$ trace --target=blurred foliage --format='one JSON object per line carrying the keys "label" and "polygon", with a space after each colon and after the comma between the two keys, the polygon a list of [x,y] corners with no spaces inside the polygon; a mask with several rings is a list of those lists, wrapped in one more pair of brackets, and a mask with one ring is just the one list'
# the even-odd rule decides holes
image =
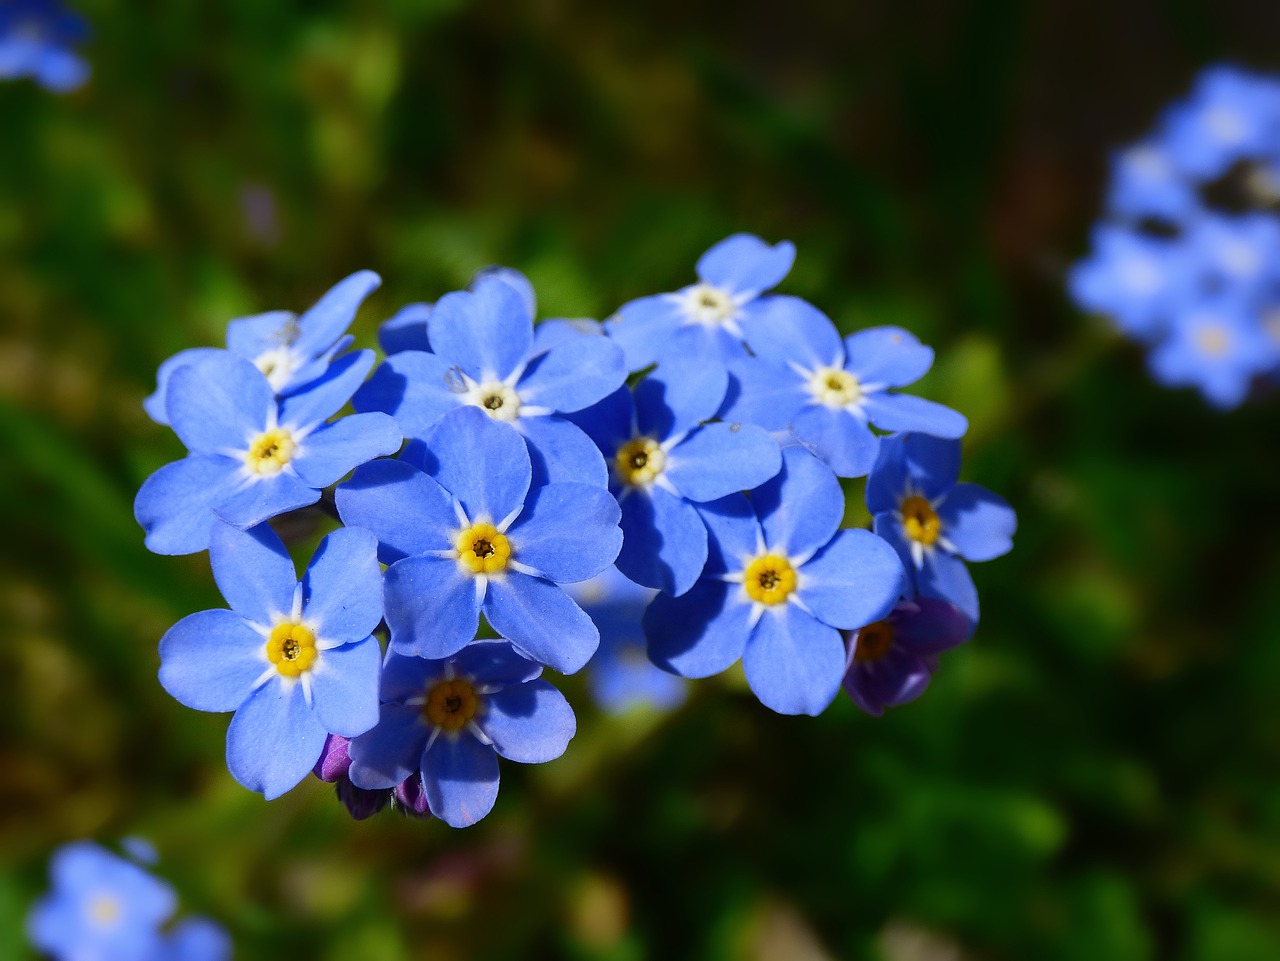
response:
{"label": "blurred foliage", "polygon": [[[91,84],[64,98],[22,82],[0,86],[0,526],[0,726],[0,957],[25,957],[19,919],[45,883],[49,851],[71,837],[150,837],[188,912],[209,914],[232,929],[239,959],[640,958],[1096,959],[1249,961],[1280,956],[1280,628],[1269,606],[1280,577],[1273,498],[1280,475],[1280,398],[1217,416],[1190,393],[1155,388],[1133,349],[1065,304],[1060,283],[1096,212],[1107,149],[1136,137],[1203,63],[1223,57],[1274,69],[1275,5],[1203,0],[1005,0],[597,5],[578,0],[144,3],[80,2],[94,29]],[[362,344],[401,303],[435,299],[493,261],[521,268],[536,283],[544,316],[603,316],[629,298],[689,283],[697,254],[734,229],[797,242],[800,258],[782,289],[811,299],[844,326],[902,323],[938,350],[922,392],[971,416],[964,476],[1005,494],[1021,513],[1014,554],[975,568],[985,619],[972,645],[948,655],[928,695],[877,720],[840,701],[818,720],[773,716],[733,678],[705,683],[677,716],[600,718],[571,679],[581,732],[562,760],[533,770],[507,764],[496,812],[465,833],[389,815],[355,824],[315,780],[270,805],[234,784],[221,761],[226,718],[182,709],[157,686],[155,641],[180,615],[220,604],[204,559],[148,556],[130,510],[140,480],[182,448],[140,411],[159,361],[182,347],[219,342],[227,318],[278,307],[303,308],[346,272],[369,266],[385,278],[355,327]]]}

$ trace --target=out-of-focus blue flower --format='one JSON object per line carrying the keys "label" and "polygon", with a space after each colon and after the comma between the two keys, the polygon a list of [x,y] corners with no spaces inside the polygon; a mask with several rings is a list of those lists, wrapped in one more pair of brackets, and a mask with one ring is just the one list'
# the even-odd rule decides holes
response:
{"label": "out-of-focus blue flower", "polygon": [[1255,213],[1230,217],[1206,215],[1187,225],[1184,237],[1189,259],[1193,262],[1201,275],[1201,295],[1208,296],[1224,293],[1243,304],[1280,279],[1280,220],[1270,214]]}
{"label": "out-of-focus blue flower", "polygon": [[71,46],[85,40],[89,34],[86,22],[54,0],[8,0],[0,5],[0,79],[13,79],[29,76],[51,91],[66,92],[81,86],[87,79],[90,71],[87,63],[71,50]]}
{"label": "out-of-focus blue flower", "polygon": [[904,329],[893,327],[869,328],[842,338],[830,320],[814,307],[798,301],[781,310],[771,309],[753,334],[752,347],[757,356],[738,360],[730,367],[736,384],[722,417],[746,421],[773,430],[788,430],[841,477],[863,477],[874,463],[880,443],[871,426],[887,431],[923,431],[951,439],[964,435],[968,420],[958,413],[937,403],[891,390],[913,383],[927,372],[933,361],[933,351]]}
{"label": "out-of-focus blue flower", "polygon": [[658,591],[637,584],[626,577],[615,567],[611,567],[590,580],[567,586],[566,590],[590,616],[600,632],[600,647],[585,669],[589,690],[600,709],[618,715],[640,705],[646,705],[658,710],[670,710],[682,703],[687,694],[687,681],[658,668],[648,658],[646,641],[641,623],[644,611]]}
{"label": "out-of-focus blue flower", "polygon": [[244,786],[273,799],[293,787],[317,764],[329,733],[352,737],[370,729],[378,719],[377,692],[381,650],[371,634],[382,618],[381,576],[373,533],[349,528],[333,532],[321,542],[300,584],[281,540],[265,524],[245,532],[220,522],[213,533],[209,551],[214,576],[231,609],[209,610],[185,617],[160,640],[160,684],[181,703],[200,711],[235,712],[226,735],[229,772]]}
{"label": "out-of-focus blue flower", "polygon": [[373,363],[372,351],[348,353],[331,364],[327,372],[302,391],[278,400],[265,376],[250,362],[223,351],[176,370],[168,383],[168,408],[173,428],[190,452],[186,458],[162,467],[144,482],[135,500],[135,517],[146,532],[146,547],[159,554],[186,554],[206,549],[211,526],[218,516],[244,530],[277,515],[316,503],[323,488],[335,483],[359,464],[398,450],[403,440],[393,419],[382,413],[354,414],[329,424],[325,421],[344,406]]}
{"label": "out-of-focus blue flower", "polygon": [[27,934],[34,947],[59,961],[151,961],[161,949],[160,927],[176,910],[176,896],[169,886],[135,865],[88,841],[67,843],[54,854],[50,868],[52,891],[34,905],[27,919]]}
{"label": "out-of-focus blue flower", "polygon": [[728,386],[728,373],[719,363],[696,357],[666,359],[631,391],[625,387],[574,418],[600,449],[610,467],[610,489],[620,502],[623,542],[616,563],[620,571],[638,583],[679,595],[688,590],[700,575],[707,555],[705,526],[693,504],[718,499],[734,492],[754,488],[776,474],[781,464],[779,447],[764,429],[750,424],[704,423],[716,414]]}
{"label": "out-of-focus blue flower", "polygon": [[[300,317],[289,311],[277,311],[231,320],[227,330],[227,351],[251,362],[263,373],[275,394],[280,397],[299,392],[325,374],[334,357],[351,345],[353,338],[345,334],[362,302],[381,283],[378,275],[370,271],[358,271],[336,284],[310,309]],[[219,348],[192,348],[180,352],[162,363],[158,371],[156,391],[143,401],[147,414],[159,424],[169,424],[172,416],[168,410],[168,385],[175,371],[209,357],[224,354]]]}
{"label": "out-of-focus blue flower", "polygon": [[148,956],[145,961],[230,961],[232,954],[232,942],[226,930],[209,919],[198,917],[191,917],[179,921],[170,931],[164,934],[160,949],[154,958]]}
{"label": "out-of-focus blue flower", "polygon": [[902,593],[903,568],[892,548],[869,530],[839,530],[845,503],[837,478],[830,469],[802,448],[787,448],[780,473],[747,497],[739,493],[700,507],[710,533],[708,562],[703,576],[687,593],[677,598],[661,593],[647,609],[643,622],[652,661],[684,677],[704,677],[723,671],[741,657],[749,685],[764,705],[780,713],[817,715],[834,699],[845,671],[846,653],[839,629],[852,629],[886,616]]}
{"label": "out-of-focus blue flower", "polygon": [[609,339],[596,337],[569,338],[542,352],[534,352],[533,319],[528,299],[506,274],[478,275],[473,290],[447,294],[431,309],[428,339],[432,351],[404,350],[390,355],[353,399],[357,411],[383,411],[394,416],[407,437],[422,438],[444,414],[459,407],[473,407],[521,432],[528,445],[533,462],[535,483],[573,480],[605,484],[605,467],[597,451],[580,429],[560,415],[592,405],[618,388],[626,378],[621,351]]}
{"label": "out-of-focus blue flower", "polygon": [[1280,80],[1252,74],[1230,65],[1220,65],[1203,70],[1189,98],[1171,107],[1163,118],[1161,136],[1169,157],[1187,177],[1207,180],[1221,176],[1235,163],[1275,150],[1280,138]]}
{"label": "out-of-focus blue flower", "polygon": [[886,708],[911,701],[923,693],[937,667],[937,655],[964,642],[971,635],[973,625],[958,607],[940,599],[926,597],[900,600],[887,617],[846,634],[848,653],[847,667],[843,682],[844,691],[863,711],[879,717]]}
{"label": "out-of-focus blue flower", "polygon": [[1260,328],[1257,318],[1235,298],[1219,296],[1193,304],[1175,316],[1171,328],[1163,341],[1152,349],[1148,357],[1149,366],[1156,379],[1169,386],[1197,386],[1209,402],[1221,409],[1235,408],[1246,398],[1254,378],[1280,364],[1280,345]]}
{"label": "out-of-focus blue flower", "polygon": [[976,624],[979,614],[977,591],[963,561],[986,561],[1010,551],[1017,517],[1006,501],[977,485],[958,482],[961,453],[960,442],[912,432],[883,439],[879,457],[866,483],[867,507],[874,516],[874,530],[896,549],[908,573],[912,594],[950,601]]}
{"label": "out-of-focus blue flower", "polygon": [[378,537],[380,559],[386,564],[385,597],[391,647],[398,653],[440,659],[456,653],[475,637],[480,613],[524,654],[563,673],[574,673],[588,661],[598,645],[598,632],[587,615],[558,586],[592,577],[614,561],[623,542],[618,503],[602,485],[565,482],[530,488],[531,462],[523,438],[509,426],[468,405],[448,412],[425,432],[424,444],[411,446],[404,460],[367,463],[335,492],[342,522],[372,530]]}
{"label": "out-of-focus blue flower", "polygon": [[1071,295],[1082,309],[1108,316],[1126,333],[1133,337],[1151,341],[1162,333],[1170,315],[1184,304],[1193,292],[1193,266],[1180,240],[1142,235],[1127,228],[1104,223],[1093,228],[1093,253],[1072,269],[1068,282]]}
{"label": "out-of-focus blue flower", "polygon": [[795,259],[795,246],[787,241],[771,246],[753,235],[736,234],[711,247],[697,262],[698,283],[672,293],[644,297],[627,303],[605,324],[607,333],[625,351],[627,368],[635,371],[672,356],[695,356],[724,363],[749,354],[744,344],[750,341],[761,310],[774,299],[761,296],[785,278]]}
{"label": "out-of-focus blue flower", "polygon": [[1200,210],[1200,200],[1194,185],[1177,169],[1164,146],[1157,142],[1143,142],[1120,151],[1112,159],[1107,205],[1112,214],[1137,221],[1147,217],[1176,223]]}
{"label": "out-of-focus blue flower", "polygon": [[[522,763],[543,763],[561,756],[577,728],[573,712],[561,693],[540,677],[541,666],[521,656],[509,643],[499,640],[474,642],[452,657],[434,660],[389,654],[382,674],[381,715],[376,727],[350,742],[350,777],[355,786],[368,790],[391,790],[418,776],[429,812],[454,827],[468,826],[490,813],[499,787],[498,756]],[[413,805],[416,792],[409,791],[404,800]]]}

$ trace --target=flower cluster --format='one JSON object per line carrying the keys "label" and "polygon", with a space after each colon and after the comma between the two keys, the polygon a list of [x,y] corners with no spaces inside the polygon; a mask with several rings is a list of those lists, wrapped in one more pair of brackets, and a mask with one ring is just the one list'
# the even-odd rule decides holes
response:
{"label": "flower cluster", "polygon": [[1120,330],[1149,348],[1148,363],[1154,377],[1168,386],[1196,386],[1211,404],[1223,409],[1239,406],[1259,380],[1280,374],[1280,143],[1280,78],[1254,75],[1232,66],[1206,68],[1186,99],[1169,106],[1147,138],[1115,154],[1105,216],[1094,229],[1090,256],[1073,268],[1069,284],[1073,299],[1084,309],[1111,317]]}
{"label": "flower cluster", "polygon": [[186,917],[167,929],[163,928],[176,911],[177,899],[173,889],[135,863],[118,856],[91,842],[81,841],[66,845],[54,853],[50,867],[52,890],[35,904],[27,918],[27,934],[33,946],[56,961],[229,961],[232,943],[224,930],[213,922],[201,917]]}
{"label": "flower cluster", "polygon": [[32,78],[47,89],[56,92],[67,92],[80,86],[88,79],[89,67],[72,49],[72,45],[85,40],[89,32],[84,19],[66,10],[57,0],[8,0],[0,6],[0,79]]}
{"label": "flower cluster", "polygon": [[[161,640],[161,683],[177,700],[198,710],[234,712],[227,735],[228,769],[243,785],[275,798],[311,773],[333,784],[355,818],[388,806],[462,827],[487,815],[499,790],[499,759],[538,764],[561,756],[576,730],[575,714],[542,670],[572,674],[591,664],[592,689],[607,711],[641,700],[667,707],[684,698],[684,679],[713,675],[741,660],[752,692],[776,712],[818,714],[844,686],[872,712],[920,693],[940,651],[969,637],[979,606],[964,563],[1008,551],[1015,516],[999,497],[957,481],[962,415],[902,391],[929,370],[933,353],[901,328],[870,328],[842,339],[829,319],[798,297],[768,293],[789,271],[795,249],[739,234],[713,247],[698,264],[699,284],[628,303],[606,322],[549,320],[535,325],[536,299],[525,277],[500,267],[478,273],[469,289],[403,308],[380,329],[385,361],[352,346],[346,329],[379,278],[365,271],[343,280],[301,317],[279,311],[231,322],[226,349],[187,350],[163,364],[147,412],[174,430],[190,452],[144,482],[134,508],[151,550],[175,555],[206,550],[228,606],[181,619]],[[323,538],[301,578],[270,520],[304,509],[328,515],[342,525]],[[865,476],[875,531],[841,529],[846,504],[840,479]]]}

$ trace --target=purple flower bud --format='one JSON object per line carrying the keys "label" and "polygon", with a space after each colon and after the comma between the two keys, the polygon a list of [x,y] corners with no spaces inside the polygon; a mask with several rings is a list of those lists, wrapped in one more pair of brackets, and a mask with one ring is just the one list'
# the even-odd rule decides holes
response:
{"label": "purple flower bud", "polygon": [[318,761],[313,769],[315,776],[328,783],[340,782],[347,779],[347,773],[351,763],[348,751],[349,739],[341,736],[330,734],[327,739]]}
{"label": "purple flower bud", "polygon": [[421,777],[414,775],[406,779],[393,789],[394,799],[397,808],[407,815],[419,818],[432,818]]}
{"label": "purple flower bud", "polygon": [[367,790],[356,787],[344,775],[337,783],[337,797],[355,820],[364,820],[381,811],[391,799],[392,792],[388,790]]}

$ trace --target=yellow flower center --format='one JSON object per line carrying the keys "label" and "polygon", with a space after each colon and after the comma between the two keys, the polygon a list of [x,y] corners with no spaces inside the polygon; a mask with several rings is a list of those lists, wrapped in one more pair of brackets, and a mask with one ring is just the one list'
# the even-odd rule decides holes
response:
{"label": "yellow flower center", "polygon": [[617,475],[623,482],[632,486],[648,486],[660,475],[665,467],[665,454],[656,440],[646,437],[637,437],[621,446],[615,456],[615,468]]}
{"label": "yellow flower center", "polygon": [[283,677],[297,677],[303,673],[310,670],[317,656],[314,633],[304,625],[288,622],[284,622],[277,625],[270,634],[266,646],[267,657]]}
{"label": "yellow flower center", "polygon": [[244,460],[250,471],[258,475],[269,476],[279,473],[296,453],[297,445],[289,431],[282,428],[275,428],[259,435],[251,441]]}
{"label": "yellow flower center", "polygon": [[472,685],[467,680],[459,679],[438,682],[428,691],[426,701],[423,707],[423,716],[429,724],[448,731],[458,731],[477,713],[478,701]]}
{"label": "yellow flower center", "polygon": [[819,367],[809,380],[809,390],[820,403],[833,408],[845,407],[861,399],[863,392],[857,379],[846,370],[832,367]]}
{"label": "yellow flower center", "polygon": [[94,924],[103,927],[111,926],[120,918],[122,911],[119,899],[109,894],[100,894],[93,898],[88,907],[90,918]]}
{"label": "yellow flower center", "polygon": [[927,546],[933,545],[939,538],[942,526],[940,519],[927,499],[918,495],[910,495],[903,500],[900,508],[905,532],[910,539]]}
{"label": "yellow flower center", "polygon": [[894,631],[890,622],[883,620],[865,626],[858,631],[854,659],[860,662],[877,660],[886,654],[892,646],[894,638]]}
{"label": "yellow flower center", "polygon": [[1226,354],[1230,348],[1231,340],[1229,330],[1219,325],[1207,325],[1196,331],[1195,338],[1198,349],[1204,354],[1211,357],[1220,357]]}
{"label": "yellow flower center", "polygon": [[747,566],[744,576],[744,585],[749,597],[754,601],[769,605],[774,605],[785,602],[796,586],[796,574],[786,557],[769,554],[756,558]]}
{"label": "yellow flower center", "polygon": [[459,563],[465,568],[475,574],[487,574],[502,571],[506,566],[511,554],[511,547],[508,539],[491,524],[482,522],[474,524],[457,535],[455,542]]}

